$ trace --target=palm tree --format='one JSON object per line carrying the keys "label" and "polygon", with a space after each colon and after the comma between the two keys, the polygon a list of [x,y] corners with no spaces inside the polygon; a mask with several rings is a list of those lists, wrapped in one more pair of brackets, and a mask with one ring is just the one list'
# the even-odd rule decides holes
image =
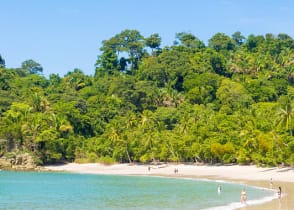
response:
{"label": "palm tree", "polygon": [[118,122],[114,122],[114,124],[110,128],[108,133],[108,137],[111,141],[113,145],[124,149],[129,162],[130,163],[132,162],[129,151],[129,144],[128,137],[127,135],[123,135],[123,131],[124,129],[120,127],[119,123]]}
{"label": "palm tree", "polygon": [[155,120],[153,116],[152,117],[153,113],[152,112],[148,110],[144,110],[141,115],[141,125],[140,125],[141,127],[144,131],[154,128],[154,126]]}
{"label": "palm tree", "polygon": [[148,133],[146,133],[144,140],[143,146],[144,146],[146,152],[148,152],[148,150],[151,154],[151,158],[153,162],[155,162],[154,151],[153,152],[154,148],[154,136],[152,132]]}
{"label": "palm tree", "polygon": [[277,63],[278,63],[284,68],[286,68],[293,64],[294,64],[294,54],[291,50],[290,48],[286,48],[285,50],[284,48],[278,56],[277,59]]}
{"label": "palm tree", "polygon": [[135,114],[131,112],[129,115],[129,116],[126,117],[126,123],[125,121],[126,127],[127,129],[131,129],[136,126],[137,122],[137,119]]}
{"label": "palm tree", "polygon": [[277,125],[280,126],[284,126],[287,131],[289,131],[289,132],[291,136],[293,135],[292,130],[292,125],[293,111],[294,111],[292,106],[291,103],[292,99],[291,101],[290,97],[287,97],[286,102],[284,106],[284,108],[280,108],[277,114]]}
{"label": "palm tree", "polygon": [[31,99],[32,107],[35,110],[33,111],[40,112],[44,112],[48,110],[49,108],[49,102],[42,96],[38,93],[34,93],[36,94],[32,95]]}
{"label": "palm tree", "polygon": [[38,148],[37,149],[38,145],[36,140],[39,133],[40,133],[41,127],[41,122],[39,121],[43,120],[38,116],[36,116],[32,118],[31,121],[26,123],[22,125],[22,131],[24,138],[24,144],[25,148],[33,152],[36,152]]}

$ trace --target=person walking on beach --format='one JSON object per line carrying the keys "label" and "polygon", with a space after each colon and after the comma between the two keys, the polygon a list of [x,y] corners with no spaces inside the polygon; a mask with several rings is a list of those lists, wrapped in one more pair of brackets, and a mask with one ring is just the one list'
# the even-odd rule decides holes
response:
{"label": "person walking on beach", "polygon": [[270,182],[270,188],[273,189],[273,181],[271,177]]}
{"label": "person walking on beach", "polygon": [[175,174],[178,174],[178,168],[175,168],[174,171]]}
{"label": "person walking on beach", "polygon": [[242,204],[246,204],[247,196],[247,194],[244,188],[241,192],[241,195],[240,200]]}

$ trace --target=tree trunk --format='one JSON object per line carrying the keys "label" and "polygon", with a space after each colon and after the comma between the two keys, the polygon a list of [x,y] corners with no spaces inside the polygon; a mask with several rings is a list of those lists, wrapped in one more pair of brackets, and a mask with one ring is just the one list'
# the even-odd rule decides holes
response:
{"label": "tree trunk", "polygon": [[129,154],[128,150],[128,146],[126,144],[126,153],[130,164],[131,162],[132,164],[132,161]]}

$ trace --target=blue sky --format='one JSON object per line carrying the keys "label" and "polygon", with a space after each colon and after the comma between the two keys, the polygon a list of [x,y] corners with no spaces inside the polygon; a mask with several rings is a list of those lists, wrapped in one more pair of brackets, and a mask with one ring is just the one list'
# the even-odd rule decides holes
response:
{"label": "blue sky", "polygon": [[43,74],[47,76],[52,73],[57,73],[62,76],[75,68],[81,69],[85,74],[93,75],[95,62],[99,54],[102,40],[106,40],[126,29],[136,29],[145,37],[157,32],[162,38],[162,46],[172,45],[177,32],[190,32],[206,43],[216,32],[222,32],[230,36],[238,30],[246,37],[250,34],[259,35],[285,33],[294,37],[294,1],[290,0],[172,0],[42,0],[0,0],[1,9],[0,16],[1,23],[0,44],[0,53],[5,60],[7,68],[20,67],[22,62],[28,59],[33,59],[44,67]]}

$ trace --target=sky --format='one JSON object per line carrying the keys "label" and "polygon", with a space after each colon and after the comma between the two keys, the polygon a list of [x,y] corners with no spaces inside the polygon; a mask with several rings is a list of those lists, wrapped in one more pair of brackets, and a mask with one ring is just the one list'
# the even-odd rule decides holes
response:
{"label": "sky", "polygon": [[47,77],[51,74],[58,74],[62,76],[76,68],[81,69],[86,75],[93,75],[95,71],[94,65],[100,52],[101,42],[107,40],[126,29],[137,30],[145,37],[157,32],[162,39],[162,46],[171,46],[175,38],[175,34],[181,32],[191,33],[206,43],[214,34],[221,32],[231,36],[234,32],[239,31],[246,37],[251,34],[258,35],[286,33],[294,39],[294,0],[288,0],[41,0],[0,0],[0,18],[1,22],[0,43],[0,54],[5,60],[7,68],[19,68],[24,60],[32,59],[43,66],[43,74]]}

